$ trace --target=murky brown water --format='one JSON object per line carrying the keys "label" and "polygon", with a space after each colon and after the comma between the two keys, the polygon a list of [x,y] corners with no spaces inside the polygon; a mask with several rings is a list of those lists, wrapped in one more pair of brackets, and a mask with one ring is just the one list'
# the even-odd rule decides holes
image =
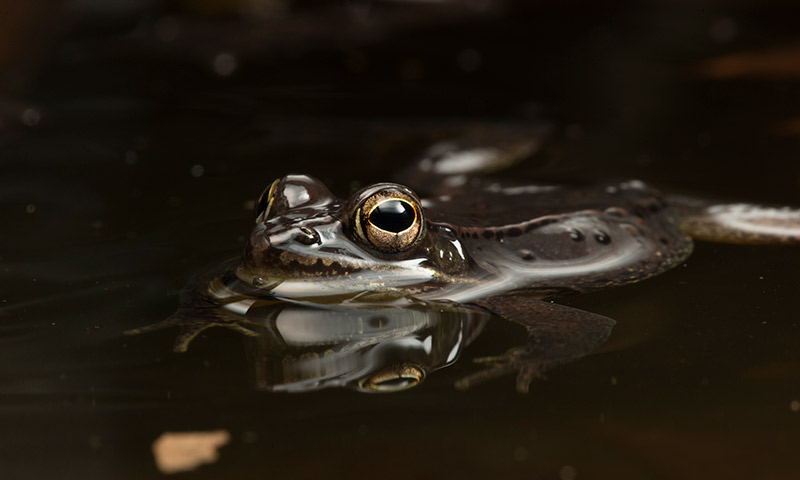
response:
{"label": "murky brown water", "polygon": [[800,329],[796,306],[800,249],[699,244],[686,265],[642,284],[562,300],[619,321],[610,339],[597,353],[553,371],[526,395],[516,394],[510,377],[462,393],[452,383],[474,369],[470,359],[504,350],[522,334],[517,327],[492,321],[456,365],[430,375],[420,387],[396,395],[368,395],[336,389],[293,395],[253,391],[241,337],[221,329],[207,331],[185,355],[171,353],[174,330],[127,338],[122,331],[164,318],[176,308],[178,291],[194,274],[240,251],[251,221],[246,205],[274,178],[292,171],[313,174],[343,195],[356,183],[384,180],[403,164],[407,147],[437,125],[495,120],[550,121],[563,132],[539,159],[517,169],[515,176],[572,182],[638,177],[667,190],[755,201],[800,204],[800,50],[796,7],[721,5],[605,9],[510,4],[506,10],[376,4],[322,13],[312,4],[295,15],[263,18],[211,15],[191,1],[170,12],[154,3],[138,9],[120,1],[101,11],[86,2],[73,2],[55,41],[22,22],[0,53],[4,95],[0,104],[0,283],[0,477],[78,479],[159,477],[150,446],[164,432],[227,430],[231,438],[216,461],[180,478],[333,478],[380,474],[386,478],[635,478],[796,478],[800,471]]}

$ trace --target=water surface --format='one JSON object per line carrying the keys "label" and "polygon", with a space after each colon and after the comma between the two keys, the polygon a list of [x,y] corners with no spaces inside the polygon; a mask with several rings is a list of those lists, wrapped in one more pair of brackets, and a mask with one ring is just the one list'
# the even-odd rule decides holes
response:
{"label": "water surface", "polygon": [[641,284],[561,300],[618,320],[610,340],[595,354],[552,371],[526,395],[516,394],[510,377],[461,392],[452,383],[475,369],[470,360],[518,344],[522,329],[493,320],[456,365],[430,375],[421,386],[399,394],[373,395],[334,389],[295,395],[261,392],[252,388],[242,337],[222,329],[208,330],[183,354],[171,353],[175,330],[128,338],[122,331],[166,318],[175,309],[179,290],[194,275],[241,251],[252,222],[248,205],[272,179],[293,171],[318,176],[340,195],[369,182],[388,179],[431,129],[460,122],[552,122],[560,133],[542,155],[513,171],[514,177],[577,183],[637,177],[667,190],[753,201],[800,204],[797,37],[789,19],[799,11],[786,7],[627,8],[619,10],[510,4],[507,10],[430,10],[414,16],[389,8],[358,14],[380,15],[380,27],[361,31],[338,16],[320,17],[313,4],[290,17],[244,18],[203,14],[194,8],[125,10],[99,12],[84,6],[25,70],[28,81],[4,93],[0,137],[0,283],[0,471],[4,478],[158,478],[150,446],[164,432],[226,430],[231,436],[218,461],[183,476],[194,478],[339,478],[379,473],[386,478],[486,478],[795,478],[800,470],[800,361],[796,304],[800,251],[796,248],[723,246],[701,242],[684,266]]}

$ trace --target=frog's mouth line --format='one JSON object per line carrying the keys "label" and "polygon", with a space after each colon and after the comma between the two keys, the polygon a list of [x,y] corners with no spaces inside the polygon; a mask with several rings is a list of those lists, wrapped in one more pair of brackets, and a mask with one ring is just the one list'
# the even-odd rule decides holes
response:
{"label": "frog's mouth line", "polygon": [[252,268],[243,265],[236,269],[236,276],[242,281],[260,290],[271,291],[274,295],[288,298],[311,297],[358,293],[368,291],[392,291],[426,283],[436,278],[436,272],[422,264],[425,259],[421,258],[377,265],[353,265],[322,257],[305,257],[292,252],[283,251],[272,269]]}
{"label": "frog's mouth line", "polygon": [[312,256],[299,254],[286,250],[280,253],[278,259],[283,267],[294,275],[313,277],[316,278],[330,276],[335,277],[344,276],[363,271],[364,268],[353,263],[345,263],[338,259],[334,259],[330,257],[316,255]]}

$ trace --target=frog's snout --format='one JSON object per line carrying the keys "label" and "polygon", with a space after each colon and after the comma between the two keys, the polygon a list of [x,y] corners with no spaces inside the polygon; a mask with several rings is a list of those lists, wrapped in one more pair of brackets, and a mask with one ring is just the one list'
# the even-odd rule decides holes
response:
{"label": "frog's snout", "polygon": [[268,232],[262,236],[262,241],[267,245],[263,245],[265,249],[274,248],[285,248],[289,247],[296,242],[308,246],[317,244],[321,244],[321,238],[319,233],[314,227],[300,226],[290,226],[288,227],[282,227]]}

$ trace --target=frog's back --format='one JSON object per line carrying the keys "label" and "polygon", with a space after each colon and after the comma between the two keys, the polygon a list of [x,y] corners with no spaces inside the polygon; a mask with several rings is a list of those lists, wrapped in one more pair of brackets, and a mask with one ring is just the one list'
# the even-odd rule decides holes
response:
{"label": "frog's back", "polygon": [[426,213],[432,222],[440,223],[452,229],[462,242],[480,271],[484,273],[481,285],[461,286],[453,299],[466,300],[505,291],[526,291],[539,296],[587,291],[639,281],[674,267],[692,252],[692,240],[680,228],[669,206],[656,191],[641,182],[633,181],[619,184],[582,188],[534,186],[514,187],[486,186],[480,194],[464,192],[439,197],[426,202]]}

